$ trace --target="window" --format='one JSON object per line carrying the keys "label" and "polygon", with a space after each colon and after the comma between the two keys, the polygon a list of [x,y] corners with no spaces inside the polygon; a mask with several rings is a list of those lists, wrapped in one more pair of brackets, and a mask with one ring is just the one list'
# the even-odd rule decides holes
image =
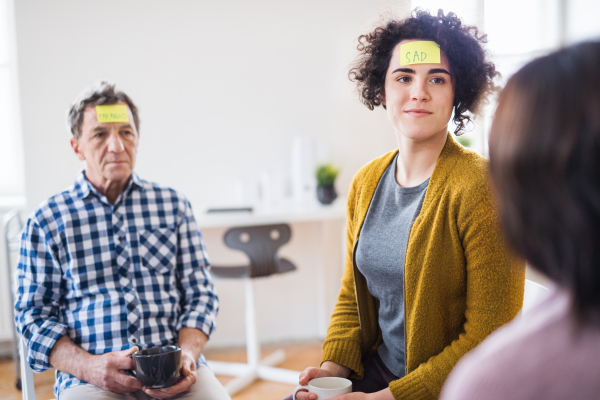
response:
{"label": "window", "polygon": [[19,108],[17,92],[17,81],[14,33],[14,12],[12,0],[0,0],[0,197],[20,195],[24,194],[24,173],[21,143],[20,138],[20,127]]}
{"label": "window", "polygon": [[[465,24],[478,26],[488,37],[487,48],[498,72],[503,76],[498,82],[502,86],[506,83],[507,79],[526,63],[536,57],[557,49],[564,40],[565,33],[564,0],[412,0],[411,6],[430,10],[433,15],[440,7],[446,13],[451,11],[457,14]],[[463,135],[470,139],[473,149],[487,156],[487,139],[495,107],[493,101],[475,121],[475,129]],[[449,130],[453,132],[454,126],[449,126]]]}

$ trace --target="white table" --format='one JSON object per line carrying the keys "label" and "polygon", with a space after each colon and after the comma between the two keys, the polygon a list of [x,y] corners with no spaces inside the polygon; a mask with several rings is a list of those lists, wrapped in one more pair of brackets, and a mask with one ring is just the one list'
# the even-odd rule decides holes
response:
{"label": "white table", "polygon": [[207,228],[213,228],[237,226],[249,226],[280,223],[288,223],[314,221],[322,221],[338,219],[344,219],[346,216],[346,199],[342,198],[338,198],[331,205],[323,205],[316,201],[309,201],[301,203],[289,200],[279,204],[268,206],[254,206],[252,212],[239,211],[231,212],[204,213],[196,215],[197,222],[200,229]]}
{"label": "white table", "polygon": [[[221,229],[237,226],[248,226],[283,223],[316,223],[320,225],[316,229],[320,238],[317,244],[307,245],[306,251],[311,252],[317,257],[319,266],[313,273],[311,284],[314,284],[314,293],[317,299],[317,306],[316,315],[318,335],[322,340],[325,336],[331,311],[339,290],[339,282],[343,268],[343,257],[345,242],[343,228],[346,215],[346,198],[339,198],[329,205],[322,205],[315,200],[300,203],[290,200],[282,204],[267,207],[263,206],[254,207],[252,212],[220,212],[216,213],[196,212],[195,216],[199,227],[205,237],[209,234],[213,244],[209,249],[209,255],[215,264],[221,263],[226,254],[218,249],[214,243],[216,234],[221,239]],[[293,260],[301,272],[303,268],[302,257],[298,257]],[[294,226],[292,226],[292,238],[290,242],[293,246],[298,246],[298,238],[294,239]],[[315,264],[309,264],[313,269]]]}

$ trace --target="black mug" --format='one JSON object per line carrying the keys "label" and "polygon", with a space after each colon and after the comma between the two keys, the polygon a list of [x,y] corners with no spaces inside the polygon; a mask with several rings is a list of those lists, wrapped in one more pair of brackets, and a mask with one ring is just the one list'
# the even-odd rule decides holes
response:
{"label": "black mug", "polygon": [[133,359],[134,365],[133,370],[129,370],[130,374],[140,381],[145,386],[152,389],[166,388],[173,385],[179,379],[182,366],[181,349],[179,346],[171,345],[150,348],[138,351],[129,356]]}

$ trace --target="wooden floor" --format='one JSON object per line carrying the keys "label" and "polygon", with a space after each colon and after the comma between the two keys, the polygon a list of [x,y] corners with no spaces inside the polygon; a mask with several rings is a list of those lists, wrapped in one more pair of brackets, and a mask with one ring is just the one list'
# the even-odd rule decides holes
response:
{"label": "wooden floor", "polygon": [[[287,359],[277,367],[297,370],[302,370],[309,366],[318,366],[322,353],[320,342],[307,343],[284,346],[287,355]],[[292,392],[295,387],[294,385],[283,384],[258,380],[250,386],[232,397],[232,400],[279,400]],[[0,359],[0,400],[20,400],[21,392],[16,389],[14,367],[11,359]],[[40,374],[34,374],[36,394],[36,400],[49,400],[54,398],[52,388],[54,381],[54,371],[47,371]],[[208,359],[222,361],[245,362],[245,351],[241,349],[223,351],[211,350],[206,351],[205,355]],[[271,347],[264,346],[263,355],[267,355],[272,351],[283,346]],[[216,376],[223,384],[233,378],[223,376]]]}

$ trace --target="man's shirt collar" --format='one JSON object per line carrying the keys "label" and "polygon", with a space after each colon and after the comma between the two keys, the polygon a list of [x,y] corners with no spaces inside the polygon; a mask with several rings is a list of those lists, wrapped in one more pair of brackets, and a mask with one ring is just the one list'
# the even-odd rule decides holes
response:
{"label": "man's shirt collar", "polygon": [[[82,170],[77,176],[73,187],[73,191],[78,199],[83,199],[88,197],[92,193],[96,195],[100,199],[106,199],[106,197],[102,194],[90,183],[85,174],[85,170]],[[131,178],[123,191],[115,203],[116,205],[123,198],[124,194],[128,194],[132,190],[136,188],[143,192],[145,191],[144,185],[143,181],[139,178],[135,172],[133,172]]]}

